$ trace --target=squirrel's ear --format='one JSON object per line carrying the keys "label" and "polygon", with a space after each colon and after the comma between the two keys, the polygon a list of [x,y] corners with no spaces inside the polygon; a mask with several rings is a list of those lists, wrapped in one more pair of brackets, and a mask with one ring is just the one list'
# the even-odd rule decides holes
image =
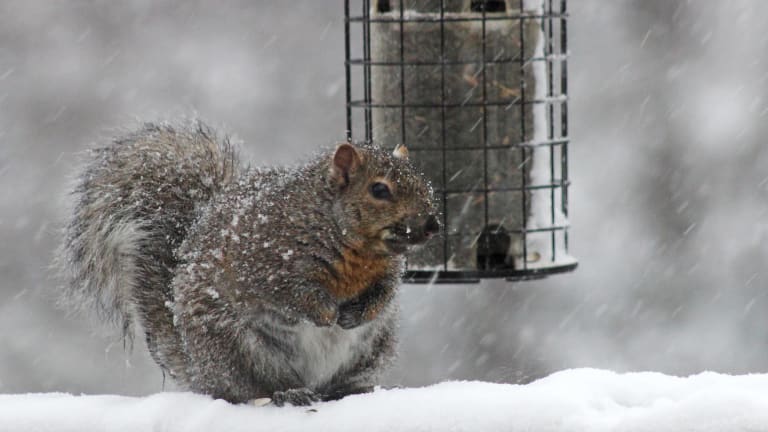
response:
{"label": "squirrel's ear", "polygon": [[396,158],[401,159],[408,159],[409,154],[408,150],[404,145],[400,144],[398,144],[395,148],[393,152],[393,156]]}
{"label": "squirrel's ear", "polygon": [[343,187],[349,184],[349,176],[355,172],[362,163],[362,156],[355,146],[349,143],[342,143],[337,148],[334,154],[330,173],[332,181]]}

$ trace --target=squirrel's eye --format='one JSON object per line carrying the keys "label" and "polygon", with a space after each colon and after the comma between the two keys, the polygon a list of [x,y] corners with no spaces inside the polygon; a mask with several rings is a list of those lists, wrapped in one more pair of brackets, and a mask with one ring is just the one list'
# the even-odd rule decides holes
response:
{"label": "squirrel's eye", "polygon": [[377,199],[383,200],[387,199],[391,199],[392,195],[388,185],[380,182],[377,182],[372,184],[370,188],[372,196]]}

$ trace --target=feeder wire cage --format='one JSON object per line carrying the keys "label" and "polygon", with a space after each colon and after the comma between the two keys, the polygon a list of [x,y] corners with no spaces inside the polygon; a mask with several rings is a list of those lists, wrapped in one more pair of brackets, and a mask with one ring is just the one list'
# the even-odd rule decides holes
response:
{"label": "feeder wire cage", "polygon": [[568,254],[568,180],[567,13],[565,0],[345,0],[345,50],[347,138],[351,143],[355,138],[393,148],[400,143],[408,147],[411,159],[432,182],[441,209],[444,234],[409,257],[405,282],[475,282],[485,278],[505,278],[511,281],[532,279],[573,270],[578,262]]}

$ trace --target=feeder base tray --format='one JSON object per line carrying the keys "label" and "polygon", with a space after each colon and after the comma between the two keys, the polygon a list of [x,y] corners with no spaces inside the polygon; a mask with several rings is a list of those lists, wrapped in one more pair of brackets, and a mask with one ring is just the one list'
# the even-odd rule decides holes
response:
{"label": "feeder base tray", "polygon": [[550,275],[574,271],[578,264],[577,262],[572,262],[567,264],[549,267],[523,270],[511,269],[498,269],[490,271],[445,271],[439,270],[431,271],[427,270],[407,271],[403,278],[403,283],[414,284],[439,283],[440,284],[463,283],[478,283],[482,279],[504,279],[511,282],[541,279]]}

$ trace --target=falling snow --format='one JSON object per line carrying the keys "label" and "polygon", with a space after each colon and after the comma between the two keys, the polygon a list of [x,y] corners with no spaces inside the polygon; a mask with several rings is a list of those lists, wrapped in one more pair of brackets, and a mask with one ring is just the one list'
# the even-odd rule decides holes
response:
{"label": "falling snow", "polygon": [[[763,35],[768,2],[705,0],[695,2],[572,0],[568,2],[570,167],[570,251],[582,264],[575,274],[513,284],[497,281],[471,285],[404,286],[401,290],[400,359],[384,384],[418,386],[456,378],[525,383],[571,367],[590,366],[622,371],[648,369],[686,376],[710,369],[731,374],[768,372],[768,351],[763,341],[768,331],[768,270],[768,153],[764,144],[768,122],[768,39]],[[148,395],[163,389],[163,377],[136,338],[134,350],[123,351],[123,340],[97,332],[89,320],[72,318],[52,304],[59,284],[47,270],[64,214],[67,185],[82,150],[132,122],[198,113],[238,134],[248,158],[266,166],[293,162],[323,146],[345,139],[342,9],[322,2],[264,2],[254,9],[234,3],[172,2],[173,8],[135,0],[87,6],[67,0],[58,2],[13,2],[0,29],[0,393],[55,392]],[[583,420],[571,429],[602,430],[614,425],[680,426],[683,417],[707,421],[743,420],[742,429],[763,430],[763,376],[674,379],[641,374],[602,382],[603,374],[583,374],[580,382],[565,374],[522,387],[503,387],[524,396],[513,408],[519,425],[526,418],[541,430],[556,430]],[[113,408],[127,424],[163,424],[169,415],[184,421],[248,418],[231,429],[274,419],[275,409],[254,412],[193,395],[161,394],[144,399],[42,395],[1,396],[0,412],[21,421],[37,421],[60,430],[85,418],[72,413],[95,413]],[[418,389],[411,400],[408,391],[376,394],[369,399],[378,403],[386,396],[431,407]],[[465,413],[471,388],[463,388],[465,400],[440,406],[442,415]],[[359,411],[395,419],[411,405],[393,405],[391,410]],[[240,237],[253,248],[271,247],[266,236]],[[324,408],[315,413],[290,408],[293,420],[334,411]],[[233,233],[247,216],[240,214],[224,221]],[[741,383],[752,380],[759,390],[750,395]],[[535,415],[553,413],[547,424]],[[533,390],[551,391],[539,399]]]}

